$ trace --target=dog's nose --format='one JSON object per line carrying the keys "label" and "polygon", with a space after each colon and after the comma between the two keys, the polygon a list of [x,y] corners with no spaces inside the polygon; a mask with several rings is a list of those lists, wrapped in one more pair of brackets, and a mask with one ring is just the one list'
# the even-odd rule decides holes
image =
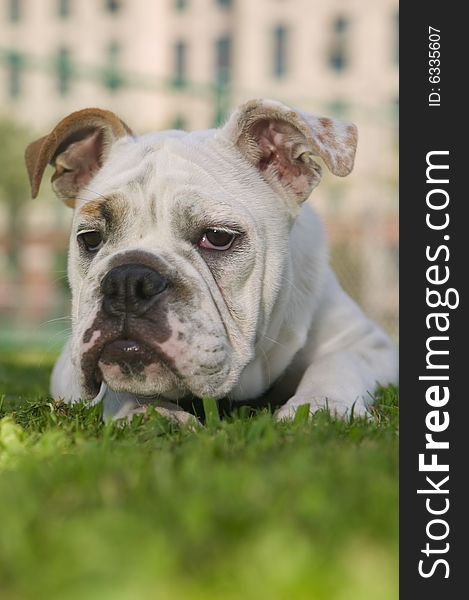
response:
{"label": "dog's nose", "polygon": [[103,308],[108,315],[115,316],[126,314],[132,314],[136,316],[141,316],[151,307],[157,298],[167,287],[167,280],[156,271],[148,267],[136,264],[126,264],[111,269],[102,280],[101,287],[103,298]]}

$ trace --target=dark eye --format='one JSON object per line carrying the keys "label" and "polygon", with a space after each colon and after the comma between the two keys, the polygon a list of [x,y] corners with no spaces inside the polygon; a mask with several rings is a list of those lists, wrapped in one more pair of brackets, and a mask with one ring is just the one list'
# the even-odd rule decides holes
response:
{"label": "dark eye", "polygon": [[199,247],[207,249],[219,250],[223,251],[229,249],[233,243],[237,235],[236,233],[222,229],[211,228],[205,231],[198,243]]}
{"label": "dark eye", "polygon": [[96,252],[102,247],[103,243],[103,238],[101,232],[93,230],[91,231],[86,231],[78,234],[78,239],[80,243],[85,250],[92,253]]}

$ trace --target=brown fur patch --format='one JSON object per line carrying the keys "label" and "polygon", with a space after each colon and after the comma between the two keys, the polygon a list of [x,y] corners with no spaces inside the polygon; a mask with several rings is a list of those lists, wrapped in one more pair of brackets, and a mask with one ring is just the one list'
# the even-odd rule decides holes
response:
{"label": "brown fur patch", "polygon": [[119,227],[125,219],[125,217],[129,209],[127,204],[120,196],[111,196],[107,197],[100,197],[86,202],[80,209],[80,215],[91,220],[104,221],[109,228],[117,235],[120,235],[121,231]]}
{"label": "brown fur patch", "polygon": [[106,200],[102,198],[99,198],[85,203],[84,206],[81,207],[80,212],[83,216],[99,219],[102,215],[102,205]]}
{"label": "brown fur patch", "polygon": [[322,144],[323,144],[326,150],[334,149],[334,150],[338,148],[336,138],[334,134],[333,125],[331,120],[327,118],[320,118],[319,121],[321,123],[322,129],[316,132],[313,132],[313,136]]}
{"label": "brown fur patch", "polygon": [[327,117],[320,117],[319,120],[320,124],[327,130],[327,129],[331,129],[333,125],[333,123],[331,119]]}
{"label": "brown fur patch", "polygon": [[346,140],[347,145],[351,147],[351,148],[355,148],[357,144],[358,138],[356,126],[350,125],[347,128],[347,142]]}

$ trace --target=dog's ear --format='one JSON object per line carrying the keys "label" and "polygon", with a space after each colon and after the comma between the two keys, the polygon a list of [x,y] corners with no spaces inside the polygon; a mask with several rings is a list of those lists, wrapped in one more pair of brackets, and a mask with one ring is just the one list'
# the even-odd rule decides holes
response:
{"label": "dog's ear", "polygon": [[327,117],[320,117],[294,109],[273,100],[253,100],[241,106],[230,118],[222,130],[235,144],[247,160],[257,168],[269,183],[280,185],[299,202],[304,201],[321,179],[321,166],[311,157],[319,156],[334,175],[347,176],[353,167],[357,141],[357,129],[354,124]]}
{"label": "dog's ear", "polygon": [[91,108],[75,112],[66,117],[53,129],[51,133],[35,141],[28,146],[25,153],[25,160],[31,185],[32,198],[37,196],[44,171],[48,163],[55,167],[55,172],[52,177],[52,186],[57,196],[69,206],[73,207],[78,193],[88,183],[101,167],[105,160],[113,143],[121,137],[133,134],[128,126],[113,113],[105,110]]}

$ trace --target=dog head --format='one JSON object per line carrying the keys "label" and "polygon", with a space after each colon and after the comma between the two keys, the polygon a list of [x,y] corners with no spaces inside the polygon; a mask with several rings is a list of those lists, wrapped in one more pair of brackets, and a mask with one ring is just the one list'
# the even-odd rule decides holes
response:
{"label": "dog head", "polygon": [[50,134],[29,145],[25,155],[33,196],[37,194],[46,165],[55,167],[51,185],[58,196],[74,209],[68,267],[73,313],[72,358],[80,374],[84,399],[94,398],[103,379],[111,389],[173,400],[189,394],[219,398],[230,394],[259,352],[258,345],[278,312],[290,264],[289,242],[291,229],[300,206],[321,179],[321,168],[313,157],[319,156],[333,173],[342,177],[352,170],[357,138],[356,128],[352,124],[306,114],[274,101],[254,100],[238,108],[221,129],[194,132],[166,131],[137,137],[118,117],[107,111],[88,109],[73,113],[58,124]]}

